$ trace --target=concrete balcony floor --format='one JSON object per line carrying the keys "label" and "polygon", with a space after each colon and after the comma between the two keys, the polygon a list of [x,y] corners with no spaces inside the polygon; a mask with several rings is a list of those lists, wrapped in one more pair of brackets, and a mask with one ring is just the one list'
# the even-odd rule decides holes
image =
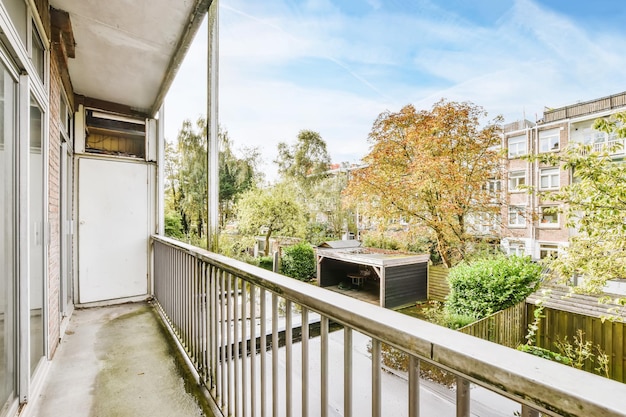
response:
{"label": "concrete balcony floor", "polygon": [[87,417],[105,417],[212,416],[205,401],[199,392],[196,383],[188,373],[183,361],[152,306],[147,303],[134,303],[107,307],[80,309],[75,311],[62,342],[51,364],[43,386],[38,397],[26,415],[41,417]]}

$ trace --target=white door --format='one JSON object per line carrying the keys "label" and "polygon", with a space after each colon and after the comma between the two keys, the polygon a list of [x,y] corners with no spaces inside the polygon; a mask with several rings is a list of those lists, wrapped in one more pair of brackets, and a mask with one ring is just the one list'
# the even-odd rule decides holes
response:
{"label": "white door", "polygon": [[146,295],[148,290],[148,245],[149,241],[148,168],[147,164],[113,160],[80,158],[79,162],[78,197],[79,285],[79,303],[85,303]]}

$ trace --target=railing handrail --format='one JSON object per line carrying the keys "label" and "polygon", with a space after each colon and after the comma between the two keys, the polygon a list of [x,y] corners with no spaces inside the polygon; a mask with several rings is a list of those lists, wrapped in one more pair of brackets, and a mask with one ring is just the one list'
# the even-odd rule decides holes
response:
{"label": "railing handrail", "polygon": [[334,292],[321,288],[172,239],[155,235],[153,240],[186,252],[205,262],[317,312],[331,319],[422,359],[435,364],[477,384],[536,409],[567,415],[581,415],[626,416],[626,385],[592,374],[552,362],[383,308]]}

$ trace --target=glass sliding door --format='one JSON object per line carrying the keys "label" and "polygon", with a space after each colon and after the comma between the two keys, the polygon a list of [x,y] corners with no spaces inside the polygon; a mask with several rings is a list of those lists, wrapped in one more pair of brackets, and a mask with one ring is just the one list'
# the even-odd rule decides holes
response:
{"label": "glass sliding door", "polygon": [[30,368],[31,376],[44,354],[45,341],[44,336],[45,331],[44,308],[44,215],[43,152],[43,112],[36,102],[31,98],[30,117],[29,176],[29,278],[30,330]]}
{"label": "glass sliding door", "polygon": [[16,367],[16,299],[17,295],[16,288],[16,209],[15,164],[17,152],[16,141],[16,118],[15,113],[16,107],[17,85],[5,67],[0,63],[0,213],[0,279],[0,415],[15,397]]}

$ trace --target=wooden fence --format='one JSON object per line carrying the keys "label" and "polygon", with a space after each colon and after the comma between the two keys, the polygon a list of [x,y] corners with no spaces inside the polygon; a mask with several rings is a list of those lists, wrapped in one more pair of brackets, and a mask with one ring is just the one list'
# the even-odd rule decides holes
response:
{"label": "wooden fence", "polygon": [[[615,321],[603,320],[599,317],[588,316],[546,307],[543,312],[544,317],[540,323],[536,338],[536,345],[554,351],[558,351],[555,342],[564,341],[567,336],[567,343],[574,344],[574,338],[577,334],[578,328],[584,332],[584,340],[592,343],[594,354],[597,354],[596,345],[609,357],[609,378],[626,383],[626,348],[624,344],[624,336],[626,332],[626,323],[622,321]],[[527,313],[527,320],[534,321],[534,312],[537,307],[533,304],[528,304]],[[585,363],[584,369],[591,372],[598,366],[596,362],[588,359]]]}
{"label": "wooden fence", "polygon": [[428,300],[444,301],[450,290],[449,285],[447,280],[449,269],[444,266],[434,266],[430,265],[428,269]]}
{"label": "wooden fence", "polygon": [[461,332],[511,348],[515,348],[525,342],[526,327],[526,302],[523,301],[509,308],[495,313],[481,320],[459,329]]}

